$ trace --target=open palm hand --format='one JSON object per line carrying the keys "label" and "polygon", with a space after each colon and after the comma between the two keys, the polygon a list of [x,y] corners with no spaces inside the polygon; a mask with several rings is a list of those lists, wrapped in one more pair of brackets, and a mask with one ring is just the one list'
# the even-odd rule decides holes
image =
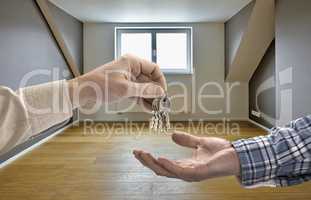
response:
{"label": "open palm hand", "polygon": [[141,150],[134,150],[135,157],[145,166],[154,171],[157,175],[172,178],[176,178],[191,182],[194,181],[201,181],[207,179],[221,176],[238,175],[239,171],[239,162],[236,154],[229,141],[220,138],[210,137],[199,137],[179,132],[177,132],[172,135],[172,139],[176,144],[193,149],[193,153],[192,157],[179,160],[171,160],[161,157],[157,159],[150,154]]}

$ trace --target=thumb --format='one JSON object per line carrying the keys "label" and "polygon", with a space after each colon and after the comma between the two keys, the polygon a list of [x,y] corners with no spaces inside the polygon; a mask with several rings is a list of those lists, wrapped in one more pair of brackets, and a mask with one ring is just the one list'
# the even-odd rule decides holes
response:
{"label": "thumb", "polygon": [[183,132],[175,131],[172,135],[172,140],[177,144],[186,147],[193,148],[197,148],[200,144],[200,139],[199,137],[184,133]]}
{"label": "thumb", "polygon": [[164,89],[160,86],[156,84],[151,82],[147,83],[142,83],[130,82],[129,84],[128,93],[128,97],[132,97],[151,98],[155,98],[160,97],[165,95],[165,93]]}

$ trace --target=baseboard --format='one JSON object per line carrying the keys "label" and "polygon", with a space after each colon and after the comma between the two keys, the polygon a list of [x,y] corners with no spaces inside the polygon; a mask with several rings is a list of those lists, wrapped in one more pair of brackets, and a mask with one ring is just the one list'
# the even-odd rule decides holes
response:
{"label": "baseboard", "polygon": [[55,136],[66,130],[68,128],[72,126],[72,122],[64,127],[58,130],[52,134],[47,137],[46,137],[38,142],[27,148],[5,161],[0,164],[0,169],[10,164],[27,153],[33,150],[39,146],[43,144]]}
{"label": "baseboard", "polygon": [[[131,121],[113,120],[97,120],[99,119],[94,120],[84,119],[85,120],[81,120],[73,125],[78,126],[84,123],[149,123],[149,121],[135,120]],[[249,120],[245,118],[236,118],[232,119],[225,119],[227,120],[221,119],[209,119],[199,120],[193,119],[195,120],[189,120],[192,122],[209,122],[214,123],[219,122],[223,122],[225,121],[226,123],[233,122],[249,122]],[[184,122],[189,122],[186,120],[172,120],[169,122],[173,123]]]}
{"label": "baseboard", "polygon": [[[96,123],[97,122],[138,122],[150,122],[148,121],[151,117],[149,115],[148,117],[140,118],[136,118],[129,120],[128,119],[130,118],[118,118],[106,117],[102,119],[94,118],[81,118],[79,119],[79,123],[83,123],[85,121],[92,121]],[[193,121],[204,121],[209,122],[227,121],[233,121],[231,122],[238,121],[247,121],[248,123],[249,119],[248,118],[240,117],[231,117],[233,118],[223,117],[224,118],[218,117],[220,118],[200,118],[182,119],[177,119],[171,118],[171,122],[178,122]]]}
{"label": "baseboard", "polygon": [[270,128],[268,128],[250,119],[248,119],[249,122],[263,129],[268,132],[270,132]]}

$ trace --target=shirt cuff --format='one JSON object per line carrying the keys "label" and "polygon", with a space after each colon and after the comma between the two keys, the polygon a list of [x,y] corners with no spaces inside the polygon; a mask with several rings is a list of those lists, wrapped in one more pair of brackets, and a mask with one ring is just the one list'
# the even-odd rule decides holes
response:
{"label": "shirt cuff", "polygon": [[265,136],[258,137],[247,139],[243,139],[233,142],[232,141],[232,145],[236,151],[238,155],[240,162],[240,174],[238,178],[242,186],[246,188],[253,188],[265,186],[268,187],[276,187],[277,185],[275,181],[275,176],[277,167],[277,163],[275,153],[271,144],[273,144],[269,141],[269,137]]}
{"label": "shirt cuff", "polygon": [[62,80],[33,86],[22,88],[17,91],[17,93],[21,98],[24,105],[27,111],[30,124],[31,128],[31,132],[28,137],[35,135],[47,129],[72,117],[73,113],[73,107],[70,99],[69,94],[68,84],[66,80]]}

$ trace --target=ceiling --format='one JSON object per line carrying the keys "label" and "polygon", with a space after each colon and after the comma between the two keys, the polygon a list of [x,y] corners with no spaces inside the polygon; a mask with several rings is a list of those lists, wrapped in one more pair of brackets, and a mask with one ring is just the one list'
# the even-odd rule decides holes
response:
{"label": "ceiling", "polygon": [[224,22],[229,19],[241,9],[248,4],[252,0],[49,0],[53,3],[75,17],[84,22],[109,22],[130,23],[147,22],[154,23],[158,22],[162,23],[169,22]]}

